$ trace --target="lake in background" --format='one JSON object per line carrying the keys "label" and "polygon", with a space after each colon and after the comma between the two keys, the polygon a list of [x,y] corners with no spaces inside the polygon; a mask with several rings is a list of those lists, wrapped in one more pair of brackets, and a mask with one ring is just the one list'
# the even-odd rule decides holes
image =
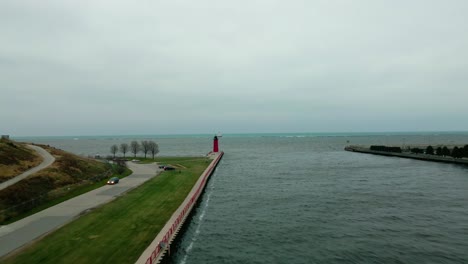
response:
{"label": "lake in background", "polygon": [[[376,133],[326,134],[305,133],[301,134],[254,134],[224,135],[220,141],[220,148],[226,153],[209,183],[198,208],[172,259],[173,263],[404,263],[468,263],[468,167],[465,166],[347,152],[342,149],[349,144],[374,144],[408,146],[415,145],[441,144],[462,146],[468,144],[468,133]],[[47,144],[81,155],[110,155],[110,145],[128,143],[132,140],[155,140],[160,146],[160,155],[167,156],[205,155],[212,148],[212,135],[170,135],[164,136],[30,137],[16,140]]]}

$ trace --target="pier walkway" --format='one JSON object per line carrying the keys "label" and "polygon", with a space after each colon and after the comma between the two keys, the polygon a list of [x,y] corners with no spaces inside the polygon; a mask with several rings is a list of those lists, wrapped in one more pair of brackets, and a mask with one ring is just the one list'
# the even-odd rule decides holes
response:
{"label": "pier walkway", "polygon": [[344,148],[347,151],[363,153],[378,155],[387,156],[391,156],[403,158],[407,158],[427,161],[440,162],[446,163],[461,164],[468,165],[468,159],[456,159],[452,157],[448,157],[432,155],[423,154],[405,153],[386,152],[382,151],[375,151],[365,147],[359,146],[348,146]]}
{"label": "pier walkway", "polygon": [[135,264],[147,264],[160,263],[165,254],[170,252],[171,243],[175,238],[192,210],[196,204],[204,189],[209,178],[212,174],[225,152],[211,152],[208,156],[213,159],[210,164],[200,177],[186,198],[179,207],[173,214],[169,220],[146,250],[145,250]]}

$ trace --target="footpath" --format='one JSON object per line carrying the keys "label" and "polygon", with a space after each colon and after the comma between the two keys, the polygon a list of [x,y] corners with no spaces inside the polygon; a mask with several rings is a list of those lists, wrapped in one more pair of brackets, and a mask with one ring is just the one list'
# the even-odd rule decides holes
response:
{"label": "footpath", "polygon": [[11,179],[0,184],[0,190],[2,190],[18,182],[32,174],[33,174],[51,165],[55,160],[55,158],[48,152],[42,148],[38,146],[31,145],[27,145],[29,148],[35,150],[43,159],[42,163],[35,167],[30,169],[27,171]]}
{"label": "footpath", "polygon": [[9,253],[51,232],[73,220],[82,214],[96,207],[109,202],[118,196],[142,184],[148,180],[158,175],[161,170],[155,163],[151,164],[136,164],[128,161],[127,165],[134,172],[130,175],[120,180],[119,184],[115,185],[107,185],[73,198],[18,221],[8,225],[0,226],[0,257],[4,256]]}

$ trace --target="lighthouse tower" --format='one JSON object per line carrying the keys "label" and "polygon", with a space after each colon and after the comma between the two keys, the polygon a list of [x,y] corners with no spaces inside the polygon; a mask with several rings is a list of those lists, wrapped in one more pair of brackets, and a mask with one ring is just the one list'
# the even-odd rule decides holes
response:
{"label": "lighthouse tower", "polygon": [[218,151],[219,153],[218,141],[218,137],[216,136],[214,136],[213,143],[213,152],[217,153]]}

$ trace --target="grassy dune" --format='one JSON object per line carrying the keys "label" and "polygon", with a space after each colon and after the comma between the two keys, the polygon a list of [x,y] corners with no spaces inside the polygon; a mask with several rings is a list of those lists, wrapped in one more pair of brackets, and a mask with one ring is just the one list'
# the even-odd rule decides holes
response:
{"label": "grassy dune", "polygon": [[26,147],[26,144],[22,143],[18,143],[10,140],[4,139],[0,139],[0,183],[5,181],[18,175],[28,170],[29,169],[38,165],[42,162],[42,157],[33,150]]}
{"label": "grassy dune", "polygon": [[30,246],[18,254],[2,260],[2,263],[134,263],[145,249],[151,242],[185,198],[199,177],[210,162],[207,158],[201,157],[193,158],[157,158],[158,162],[166,164],[177,165],[177,171],[167,171],[110,203],[97,209],[60,229]]}
{"label": "grassy dune", "polygon": [[[0,191],[0,224],[6,224],[21,218],[57,203],[87,191],[91,188],[96,188],[103,185],[103,181],[112,175],[113,171],[110,165],[95,160],[77,156],[68,152],[43,145],[39,145],[55,157],[56,161],[49,167],[38,172],[17,183],[6,188]],[[17,154],[15,152],[8,152],[9,157]],[[126,176],[130,171],[126,171]]]}

